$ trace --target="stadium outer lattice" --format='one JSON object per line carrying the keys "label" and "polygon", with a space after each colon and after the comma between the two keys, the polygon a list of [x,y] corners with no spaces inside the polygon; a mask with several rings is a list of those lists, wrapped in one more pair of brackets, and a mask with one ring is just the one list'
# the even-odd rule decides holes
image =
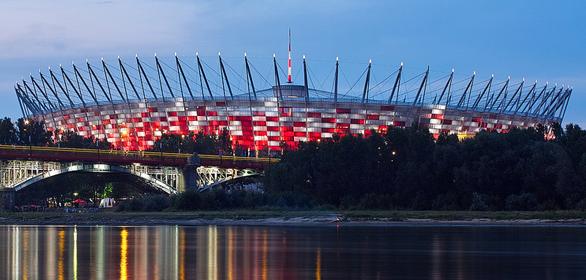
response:
{"label": "stadium outer lattice", "polygon": [[[146,150],[152,148],[156,140],[164,133],[185,134],[201,132],[218,135],[223,129],[229,132],[234,148],[239,147],[252,151],[281,150],[284,145],[295,147],[300,142],[331,138],[335,134],[368,134],[373,130],[385,133],[390,127],[406,127],[416,124],[427,128],[436,137],[441,133],[453,133],[461,137],[468,137],[482,130],[506,132],[513,128],[527,128],[562,121],[572,93],[572,88],[520,81],[515,83],[509,78],[497,83],[493,77],[479,82],[475,74],[456,82],[453,70],[444,76],[431,81],[429,67],[421,73],[406,80],[403,65],[375,84],[370,60],[359,79],[343,94],[340,89],[339,62],[336,58],[331,90],[321,90],[310,86],[311,79],[305,56],[302,61],[303,84],[282,83],[280,76],[284,76],[274,55],[271,68],[273,84],[262,89],[257,88],[260,74],[245,55],[243,76],[239,74],[218,55],[218,66],[215,71],[196,54],[193,67],[175,55],[172,64],[165,63],[155,55],[153,64],[149,65],[137,57],[133,63],[126,63],[119,57],[115,64],[108,64],[103,59],[97,68],[88,62],[81,68],[73,64],[71,68],[60,67],[55,71],[49,68],[48,73],[17,82],[15,90],[24,117],[43,121],[56,138],[61,131],[73,131],[83,136],[105,139],[117,148],[132,150]],[[353,89],[360,91],[352,97],[347,94]],[[233,80],[241,81],[237,87]]]}

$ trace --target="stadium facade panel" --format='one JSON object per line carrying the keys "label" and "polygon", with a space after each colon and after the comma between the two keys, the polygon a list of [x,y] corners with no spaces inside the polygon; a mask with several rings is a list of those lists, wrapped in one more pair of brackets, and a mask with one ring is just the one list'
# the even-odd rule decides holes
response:
{"label": "stadium facade panel", "polygon": [[[21,81],[16,85],[15,90],[24,116],[43,121],[49,131],[55,132],[54,137],[64,131],[73,131],[83,136],[107,140],[117,148],[132,150],[149,150],[164,133],[183,135],[202,132],[211,135],[219,135],[224,129],[229,133],[233,146],[252,151],[279,151],[285,146],[294,148],[301,142],[328,139],[337,134],[369,135],[372,131],[385,132],[392,127],[408,127],[414,125],[427,128],[436,137],[441,133],[455,134],[461,137],[469,137],[482,130],[506,132],[513,128],[525,128],[561,122],[571,94],[572,88],[544,86],[538,88],[537,83],[526,85],[524,80],[513,85],[508,78],[505,82],[493,83],[493,78],[474,85],[475,74],[462,82],[461,90],[455,89],[454,73],[430,83],[428,69],[417,78],[402,81],[403,65],[384,80],[372,86],[370,61],[365,71],[364,86],[358,96],[338,95],[338,61],[336,61],[333,90],[320,90],[309,87],[307,65],[303,59],[304,85],[281,84],[277,62],[274,58],[274,84],[263,90],[256,90],[249,62],[245,56],[245,89],[235,95],[221,57],[216,85],[221,93],[212,91],[210,84],[213,80],[206,77],[205,67],[197,56],[198,79],[187,77],[182,69],[187,67],[176,57],[174,80],[167,76],[157,57],[150,73],[138,58],[132,74],[126,69],[132,67],[119,59],[117,68],[102,61],[101,75],[87,63],[87,70],[82,71],[74,65],[72,70],[49,71],[48,75]],[[388,80],[390,86],[379,91],[388,95],[384,98],[374,99],[374,89]],[[410,91],[400,88],[413,79]]]}

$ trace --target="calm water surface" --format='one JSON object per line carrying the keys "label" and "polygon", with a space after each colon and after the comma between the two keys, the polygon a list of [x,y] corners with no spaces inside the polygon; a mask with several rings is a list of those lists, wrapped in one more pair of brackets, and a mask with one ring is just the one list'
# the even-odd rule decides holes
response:
{"label": "calm water surface", "polygon": [[0,279],[586,279],[586,227],[525,227],[451,226],[338,227],[294,227],[198,226],[192,227],[172,226],[119,227],[105,226],[0,226]]}

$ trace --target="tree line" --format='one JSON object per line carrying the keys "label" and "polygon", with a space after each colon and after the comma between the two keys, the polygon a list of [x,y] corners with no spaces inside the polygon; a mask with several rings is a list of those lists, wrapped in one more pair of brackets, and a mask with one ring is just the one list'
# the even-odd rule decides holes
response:
{"label": "tree line", "polygon": [[406,128],[393,128],[384,134],[373,133],[368,137],[349,135],[319,142],[302,143],[297,150],[285,152],[279,164],[273,165],[265,174],[265,186],[268,192],[305,194],[321,205],[330,205],[337,208],[350,209],[469,210],[533,210],[586,209],[586,132],[577,125],[569,124],[564,130],[558,124],[553,127],[555,140],[546,140],[544,128],[514,129],[507,133],[481,132],[474,137],[460,141],[456,135],[441,134],[436,141],[427,129],[414,127]]}

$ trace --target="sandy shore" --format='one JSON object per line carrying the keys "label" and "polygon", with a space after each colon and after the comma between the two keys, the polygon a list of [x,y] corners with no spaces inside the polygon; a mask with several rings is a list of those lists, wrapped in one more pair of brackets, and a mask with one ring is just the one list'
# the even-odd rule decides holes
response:
{"label": "sandy shore", "polygon": [[565,211],[559,212],[465,212],[439,211],[270,211],[239,210],[233,211],[163,212],[89,212],[75,213],[53,212],[30,212],[26,213],[10,212],[0,213],[0,225],[150,225],[183,225],[187,226],[206,225],[277,226],[586,226],[586,213]]}

